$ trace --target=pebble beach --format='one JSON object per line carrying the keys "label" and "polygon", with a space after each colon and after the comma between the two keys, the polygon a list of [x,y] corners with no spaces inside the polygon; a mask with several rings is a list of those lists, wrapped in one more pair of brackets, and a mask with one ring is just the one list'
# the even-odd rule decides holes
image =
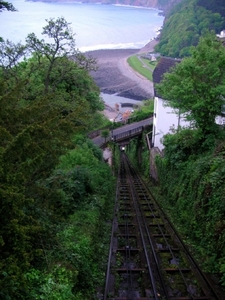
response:
{"label": "pebble beach", "polygon": [[[150,52],[154,52],[154,47],[157,43],[157,40],[152,40],[145,46],[141,49],[126,49],[104,50],[100,50],[90,51],[85,54],[89,55],[96,59],[97,61],[98,70],[90,73],[96,83],[100,88],[101,92],[107,94],[115,94],[118,96],[142,101],[142,100],[154,97],[153,96],[153,83],[151,82],[141,75],[133,70],[129,65],[127,61],[128,57],[132,55]],[[112,119],[116,113],[111,110],[106,109],[104,113],[107,117]]]}

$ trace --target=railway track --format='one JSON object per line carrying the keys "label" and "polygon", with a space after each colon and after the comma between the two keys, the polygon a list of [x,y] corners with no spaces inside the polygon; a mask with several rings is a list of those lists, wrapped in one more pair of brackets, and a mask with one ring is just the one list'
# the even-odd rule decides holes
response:
{"label": "railway track", "polygon": [[158,206],[148,189],[140,177],[132,167],[125,153],[121,153],[121,162],[118,177],[115,214],[113,222],[111,240],[105,286],[103,298],[105,300],[172,300],[216,300],[220,299],[207,280],[177,234],[174,228]]}

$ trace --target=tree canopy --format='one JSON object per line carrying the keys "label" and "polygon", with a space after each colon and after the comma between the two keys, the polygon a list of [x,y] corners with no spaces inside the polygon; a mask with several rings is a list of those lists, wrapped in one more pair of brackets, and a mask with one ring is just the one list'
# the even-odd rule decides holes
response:
{"label": "tree canopy", "polygon": [[4,10],[12,11],[16,11],[16,9],[13,5],[13,4],[10,3],[5,1],[0,1],[0,12],[2,12]]}
{"label": "tree canopy", "polygon": [[170,106],[178,110],[201,131],[204,138],[208,135],[218,133],[219,127],[215,122],[216,116],[220,115],[222,107],[225,103],[225,71],[224,67],[225,61],[225,49],[220,41],[216,37],[214,34],[208,34],[201,38],[198,46],[191,49],[192,56],[182,60],[172,71],[165,74],[160,84],[158,84],[156,88]]}
{"label": "tree canopy", "polygon": [[[28,35],[26,44],[15,44],[7,40],[0,44],[0,212],[1,216],[0,237],[0,299],[60,299],[61,295],[66,299],[90,299],[96,284],[98,258],[92,253],[97,253],[92,237],[98,235],[99,218],[104,218],[106,198],[110,198],[111,188],[110,183],[110,171],[103,162],[101,152],[84,135],[102,122],[100,112],[103,108],[103,103],[99,96],[99,89],[89,75],[89,68],[95,64],[95,60],[84,57],[75,48],[74,36],[64,18],[50,19],[42,32],[48,36],[48,42],[36,38],[35,34]],[[77,226],[73,224],[73,233],[70,238],[77,237],[76,243],[67,240],[70,223],[76,223],[78,219],[83,221],[82,210],[85,211],[87,221],[91,228],[84,236],[83,227],[88,228],[87,224]],[[82,291],[84,285],[88,286],[87,291]]]}
{"label": "tree canopy", "polygon": [[[160,42],[156,45],[155,50],[161,53],[162,55],[171,57],[180,58],[187,56],[191,56],[190,47],[197,45],[200,37],[205,34],[208,30],[212,30],[217,33],[224,29],[225,23],[225,18],[220,14],[220,10],[213,11],[209,10],[207,5],[205,6],[198,4],[198,0],[184,0],[175,6],[166,17],[160,36]],[[220,3],[221,10],[225,7],[223,3]]]}
{"label": "tree canopy", "polygon": [[[16,11],[16,9],[13,5],[13,4],[10,3],[5,1],[0,1],[0,12],[4,11],[5,10],[12,11]],[[3,38],[1,36],[0,39],[0,43],[3,42]]]}

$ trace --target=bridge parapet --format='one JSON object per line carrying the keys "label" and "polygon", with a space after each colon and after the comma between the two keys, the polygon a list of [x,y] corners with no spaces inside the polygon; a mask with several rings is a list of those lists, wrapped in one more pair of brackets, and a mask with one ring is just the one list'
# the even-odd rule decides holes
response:
{"label": "bridge parapet", "polygon": [[140,135],[144,130],[144,126],[141,126],[136,128],[120,133],[121,134],[117,134],[112,137],[114,142],[116,142],[124,140]]}

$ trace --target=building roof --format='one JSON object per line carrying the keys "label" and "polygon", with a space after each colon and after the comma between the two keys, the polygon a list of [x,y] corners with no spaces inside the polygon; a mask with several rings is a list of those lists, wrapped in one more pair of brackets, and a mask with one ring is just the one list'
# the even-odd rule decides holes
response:
{"label": "building roof", "polygon": [[170,69],[176,65],[176,63],[180,63],[181,61],[180,59],[176,59],[167,57],[161,57],[156,67],[153,72],[153,76],[154,90],[154,96],[156,97],[160,97],[160,96],[157,92],[155,88],[155,84],[160,83],[162,79],[164,73],[168,72]]}

